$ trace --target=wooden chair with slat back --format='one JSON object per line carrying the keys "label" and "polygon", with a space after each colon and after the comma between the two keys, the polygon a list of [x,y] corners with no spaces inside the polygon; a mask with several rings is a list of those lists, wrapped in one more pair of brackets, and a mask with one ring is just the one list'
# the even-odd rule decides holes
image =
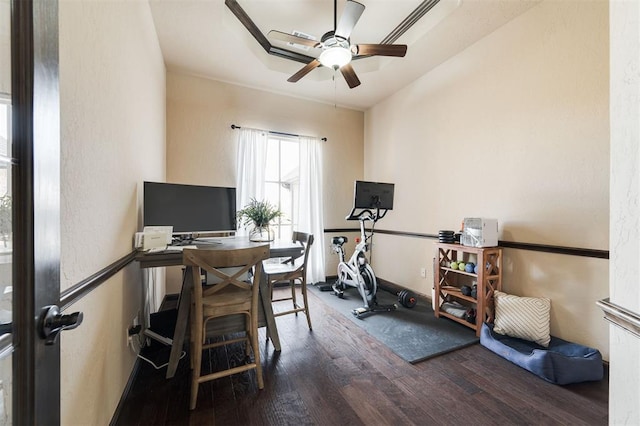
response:
{"label": "wooden chair with slat back", "polygon": [[[190,409],[195,409],[200,382],[201,383],[245,371],[255,368],[259,390],[264,387],[258,340],[258,311],[259,283],[262,272],[262,260],[269,258],[269,245],[264,245],[248,248],[224,250],[189,249],[183,250],[183,264],[191,268],[192,276],[186,278],[192,280],[191,335],[191,359],[192,375]],[[245,341],[247,360],[247,364],[201,376],[202,351],[206,349]],[[245,317],[245,336],[207,344],[207,323],[213,319],[242,313]],[[203,287],[201,279],[203,269],[220,282],[210,286]],[[252,282],[242,280],[250,275],[251,270],[253,274]],[[249,361],[251,352],[253,352],[253,362]]]}
{"label": "wooden chair with slat back", "polygon": [[[295,244],[300,244],[303,251],[300,257],[287,259],[282,262],[274,263],[270,261],[263,262],[263,269],[267,279],[271,296],[272,302],[279,302],[291,300],[293,305],[292,309],[273,313],[275,317],[300,312],[305,312],[309,329],[312,330],[310,315],[308,306],[306,274],[310,248],[314,241],[314,235],[305,233],[293,231],[292,240]],[[290,284],[291,295],[283,298],[273,299],[273,288],[276,283],[286,281]],[[297,303],[296,290],[296,281],[300,281],[303,300],[302,306]]]}

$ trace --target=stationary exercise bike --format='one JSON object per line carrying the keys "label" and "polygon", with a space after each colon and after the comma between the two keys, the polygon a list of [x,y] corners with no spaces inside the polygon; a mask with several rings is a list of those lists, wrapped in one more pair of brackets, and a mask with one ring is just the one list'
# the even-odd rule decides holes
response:
{"label": "stationary exercise bike", "polygon": [[[397,304],[387,305],[381,305],[377,303],[376,295],[378,288],[376,276],[365,254],[369,250],[376,222],[384,217],[393,207],[394,184],[360,181],[355,181],[355,187],[354,208],[346,218],[348,220],[358,220],[360,224],[360,237],[352,255],[349,260],[345,261],[344,245],[349,239],[345,236],[332,237],[332,249],[339,255],[339,260],[337,280],[331,287],[335,295],[344,298],[344,292],[349,286],[357,289],[364,303],[363,307],[354,309],[352,313],[359,318],[368,313],[397,310]],[[416,305],[417,299],[409,290],[404,289],[397,293],[398,302],[407,308],[412,308]],[[368,235],[365,228],[365,221],[372,221],[372,226]]]}
{"label": "stationary exercise bike", "polygon": [[368,209],[363,210],[356,214],[353,209],[347,220],[358,220],[360,224],[361,235],[352,255],[349,260],[345,262],[345,253],[343,245],[349,240],[346,236],[332,237],[332,248],[338,254],[340,261],[337,269],[338,277],[332,287],[335,295],[343,299],[346,287],[355,287],[362,298],[364,306],[353,310],[352,313],[357,317],[377,311],[392,311],[397,309],[397,305],[379,305],[376,298],[377,288],[377,280],[374,272],[368,261],[365,253],[369,250],[369,242],[373,234],[373,226],[368,236],[365,229],[365,222],[370,220],[374,224],[386,214],[387,210],[382,212],[378,209],[374,212]]}

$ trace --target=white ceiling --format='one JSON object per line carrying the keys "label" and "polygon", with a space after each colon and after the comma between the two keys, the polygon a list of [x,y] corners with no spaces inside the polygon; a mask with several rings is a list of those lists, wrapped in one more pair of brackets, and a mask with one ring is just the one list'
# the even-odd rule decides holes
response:
{"label": "white ceiling", "polygon": [[[334,70],[322,67],[312,71],[296,83],[287,83],[287,78],[303,67],[301,63],[267,54],[263,48],[225,5],[224,0],[149,0],[152,14],[167,69],[231,83],[360,110],[369,108],[421,76],[538,3],[541,0],[442,0],[394,43],[408,45],[407,55],[403,58],[371,57],[353,61],[352,64],[362,84],[350,90],[339,71],[334,77]],[[272,29],[285,32],[300,31],[319,38],[326,32],[333,29],[333,2],[329,0],[237,0],[239,4],[265,36]],[[351,43],[378,43],[423,2],[417,0],[360,0],[366,7],[351,36]],[[346,0],[338,0],[338,20]],[[287,47],[272,41],[273,46]]]}

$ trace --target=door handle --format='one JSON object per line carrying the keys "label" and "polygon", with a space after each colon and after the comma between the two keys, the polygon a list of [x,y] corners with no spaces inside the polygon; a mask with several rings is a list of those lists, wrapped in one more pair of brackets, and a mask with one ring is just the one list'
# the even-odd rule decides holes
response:
{"label": "door handle", "polygon": [[73,329],[79,326],[83,320],[83,312],[77,312],[67,315],[61,315],[58,305],[50,305],[44,307],[41,311],[38,326],[38,331],[42,339],[45,339],[45,345],[52,345],[56,342],[57,338],[61,331]]}

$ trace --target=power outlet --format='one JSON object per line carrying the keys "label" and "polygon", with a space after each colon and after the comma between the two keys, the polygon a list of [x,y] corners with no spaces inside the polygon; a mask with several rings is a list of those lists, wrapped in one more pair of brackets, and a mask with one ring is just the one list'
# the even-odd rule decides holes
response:
{"label": "power outlet", "polygon": [[139,334],[141,330],[141,327],[139,321],[139,317],[140,313],[138,311],[135,316],[132,320],[131,325],[127,327],[125,331],[126,341],[126,347],[131,346],[132,344],[133,337]]}
{"label": "power outlet", "polygon": [[137,325],[138,326],[130,327],[127,331],[127,346],[133,345],[132,344],[133,337],[138,335],[141,331],[141,326]]}

